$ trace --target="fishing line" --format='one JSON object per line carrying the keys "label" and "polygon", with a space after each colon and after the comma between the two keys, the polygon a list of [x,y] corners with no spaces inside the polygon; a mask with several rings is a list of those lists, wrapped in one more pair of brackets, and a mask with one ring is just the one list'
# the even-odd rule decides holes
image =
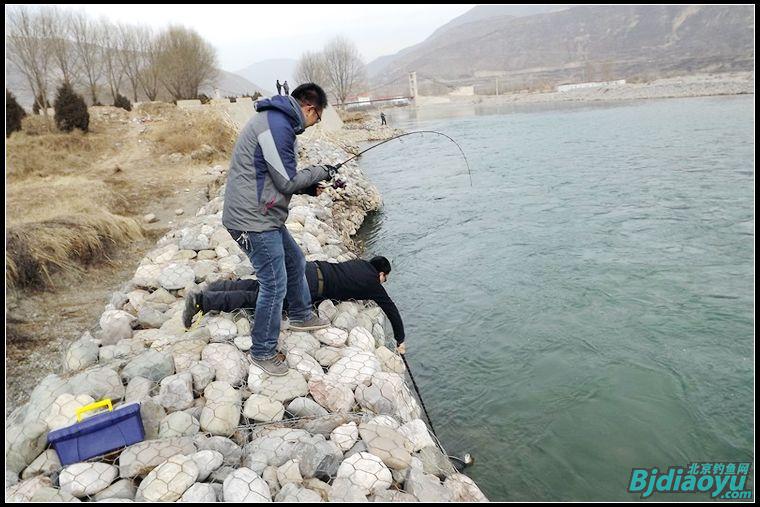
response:
{"label": "fishing line", "polygon": [[359,157],[365,153],[384,144],[406,136],[417,134],[426,134],[424,133],[439,135],[445,137],[457,146],[465,162],[468,172],[471,187],[473,186],[471,172],[468,160],[462,148],[456,141],[446,134],[444,133],[432,130],[423,130],[417,131],[403,133],[382,141],[364,150],[342,162],[336,165],[336,169],[349,162]]}

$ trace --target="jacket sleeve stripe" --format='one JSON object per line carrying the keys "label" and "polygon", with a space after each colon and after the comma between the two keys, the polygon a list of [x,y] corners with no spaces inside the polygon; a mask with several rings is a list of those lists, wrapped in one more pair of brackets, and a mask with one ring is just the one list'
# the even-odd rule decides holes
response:
{"label": "jacket sleeve stripe", "polygon": [[258,135],[258,143],[262,150],[264,158],[268,164],[284,178],[288,181],[290,178],[286,171],[277,149],[271,130],[267,130]]}

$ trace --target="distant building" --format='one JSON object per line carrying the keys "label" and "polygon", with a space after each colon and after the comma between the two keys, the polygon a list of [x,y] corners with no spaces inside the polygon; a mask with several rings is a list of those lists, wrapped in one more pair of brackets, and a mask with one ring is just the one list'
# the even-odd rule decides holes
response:
{"label": "distant building", "polygon": [[461,86],[450,92],[449,95],[454,96],[475,96],[474,86]]}
{"label": "distant building", "polygon": [[616,81],[594,82],[590,82],[570,84],[561,85],[556,87],[556,92],[563,92],[575,90],[580,89],[618,86],[626,84],[626,80],[614,80]]}

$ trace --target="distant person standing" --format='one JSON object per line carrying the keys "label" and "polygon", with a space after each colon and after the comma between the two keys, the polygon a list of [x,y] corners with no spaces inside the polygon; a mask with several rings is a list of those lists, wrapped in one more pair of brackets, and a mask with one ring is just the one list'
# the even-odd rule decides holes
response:
{"label": "distant person standing", "polygon": [[286,79],[282,85],[285,95],[289,95],[289,86],[287,81]]}
{"label": "distant person standing", "polygon": [[[277,79],[276,82],[276,86],[278,95],[281,95],[282,85],[279,81],[279,79]],[[286,89],[286,93],[287,95],[287,91]]]}
{"label": "distant person standing", "polygon": [[383,125],[387,125],[385,113],[383,112],[380,113],[381,122],[381,126]]}

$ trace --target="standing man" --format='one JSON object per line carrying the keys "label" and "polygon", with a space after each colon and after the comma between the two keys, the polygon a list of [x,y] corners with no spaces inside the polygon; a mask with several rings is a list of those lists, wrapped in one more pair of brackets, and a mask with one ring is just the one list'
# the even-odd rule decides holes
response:
{"label": "standing man", "polygon": [[276,81],[276,86],[278,95],[281,95],[282,84],[278,81],[280,80],[278,78]]}
{"label": "standing man", "polygon": [[252,339],[251,355],[255,364],[271,375],[282,376],[289,370],[276,350],[280,329],[283,300],[287,295],[290,329],[308,331],[329,327],[329,321],[320,318],[312,311],[310,295],[305,273],[305,258],[300,248],[293,239],[284,225],[288,215],[288,207],[292,194],[302,192],[320,181],[332,178],[338,172],[334,166],[313,166],[297,171],[296,136],[321,120],[322,111],[327,105],[327,97],[322,88],[312,82],[296,87],[292,96],[277,96],[256,102],[257,113],[243,128],[234,147],[226,185],[222,222],[250,259],[260,285],[251,333]]}
{"label": "standing man", "polygon": [[381,126],[383,125],[387,125],[386,121],[386,117],[384,113],[384,112],[381,111],[380,115],[381,119]]}
{"label": "standing man", "polygon": [[286,79],[282,85],[285,95],[288,95],[289,93],[289,86],[287,81]]}

